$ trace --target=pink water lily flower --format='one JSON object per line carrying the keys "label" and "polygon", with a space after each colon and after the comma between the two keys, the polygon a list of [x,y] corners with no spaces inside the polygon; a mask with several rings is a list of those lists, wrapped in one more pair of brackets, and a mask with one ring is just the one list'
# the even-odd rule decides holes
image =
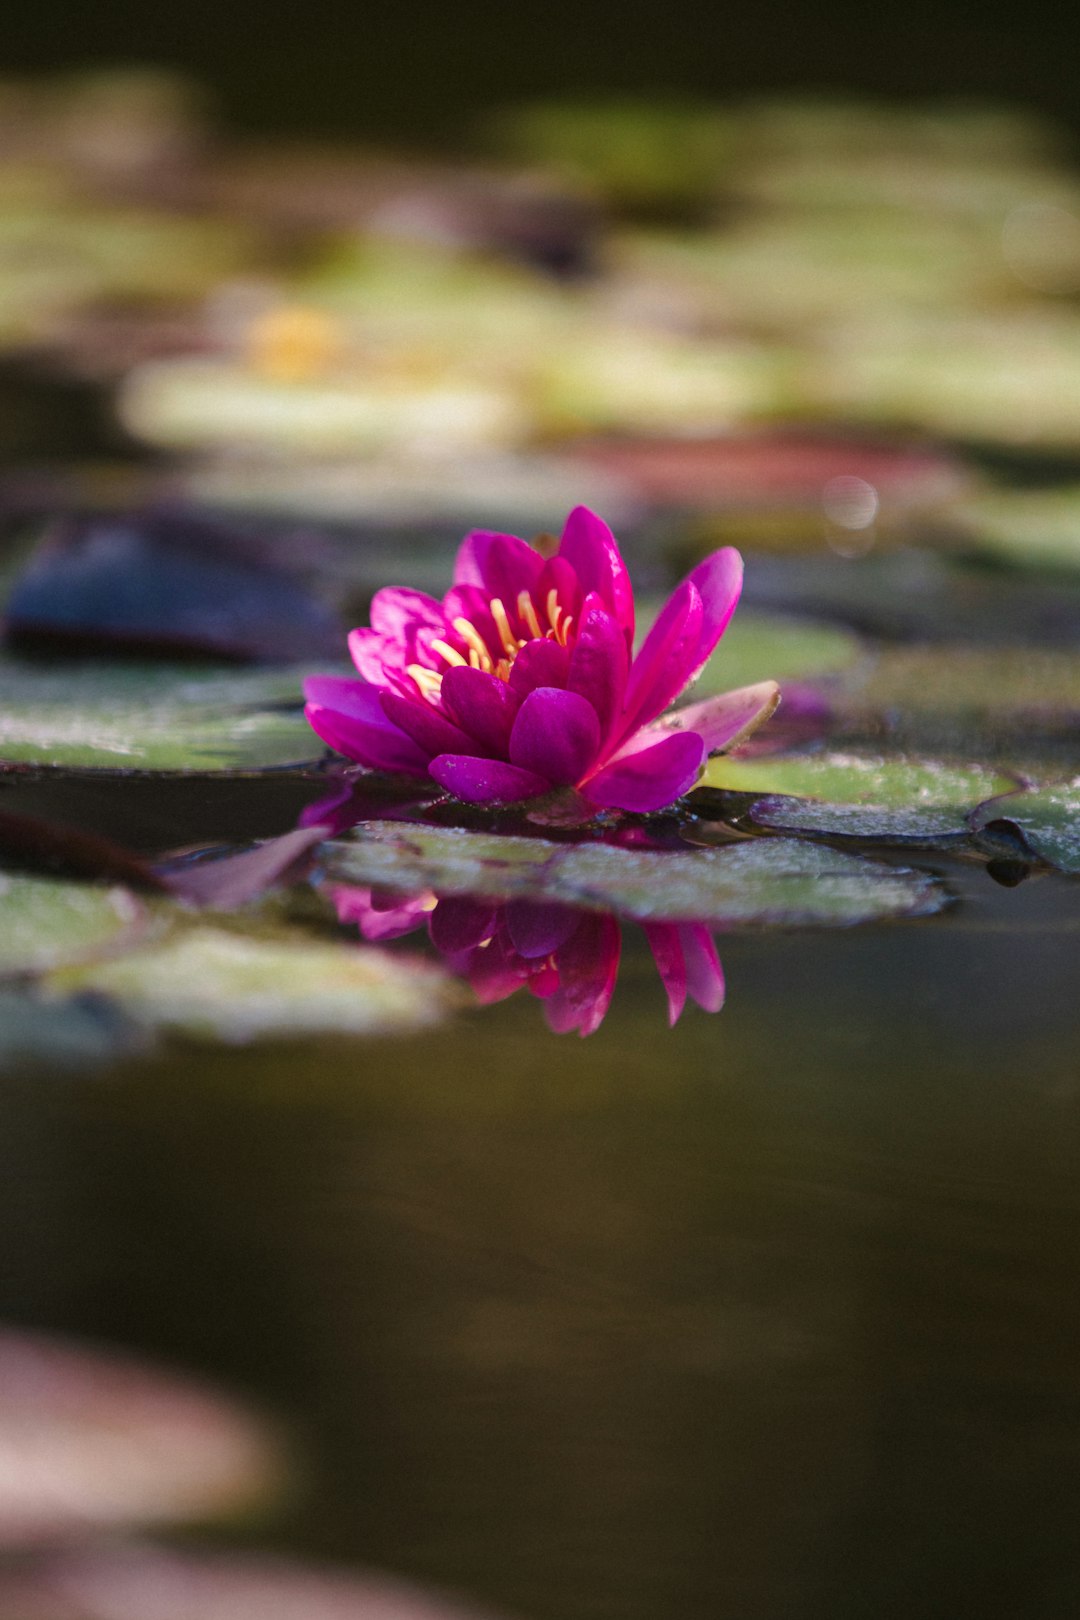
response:
{"label": "pink water lily flower", "polygon": [[[621,951],[621,926],[612,914],[581,911],[556,903],[519,900],[500,902],[465,896],[439,896],[428,890],[414,896],[401,896],[368,887],[336,886],[329,891],[341,922],[357,925],[364,939],[378,943],[412,932],[426,922],[430,938],[452,971],[467,979],[481,1005],[492,1004],[524,988],[543,1002],[546,1019],[553,1032],[589,1035],[598,1029],[608,1010],[616,984]],[[712,934],[704,924],[655,922],[643,926],[668,999],[669,1023],[675,1026],[689,997],[709,1013],[721,1010],[726,984]]]}
{"label": "pink water lily flower", "polygon": [[372,603],[370,627],[353,630],[348,644],[360,678],[321,676],[305,682],[307,720],[333,749],[371,769],[427,776],[461,800],[477,803],[519,801],[569,785],[595,806],[647,813],[664,807],[692,788],[709,753],[732,747],[772,712],[780,696],[774,682],[766,682],[719,695],[664,715],[708,660],[733,614],[742,586],[742,558],[729,546],[710,555],[674,590],[634,656],[634,601],[629,576],[610,528],[591,511],[579,506],[568,517],[557,554],[547,559],[520,538],[482,530],[468,535],[459,551],[451,589],[442,601],[405,587],[379,590]]}

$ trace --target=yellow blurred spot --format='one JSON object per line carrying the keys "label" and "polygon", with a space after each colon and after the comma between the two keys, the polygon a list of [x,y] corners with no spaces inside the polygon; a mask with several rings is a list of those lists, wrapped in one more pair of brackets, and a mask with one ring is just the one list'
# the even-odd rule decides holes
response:
{"label": "yellow blurred spot", "polygon": [[339,323],[325,312],[301,305],[283,305],[260,316],[252,323],[248,333],[249,360],[252,368],[268,380],[279,382],[305,381],[326,371],[342,352],[342,335]]}

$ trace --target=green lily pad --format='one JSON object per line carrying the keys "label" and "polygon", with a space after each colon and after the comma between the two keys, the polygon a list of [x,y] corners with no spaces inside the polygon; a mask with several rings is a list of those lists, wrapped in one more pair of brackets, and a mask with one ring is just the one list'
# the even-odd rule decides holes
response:
{"label": "green lily pad", "polygon": [[726,791],[785,795],[826,801],[833,806],[870,806],[897,811],[966,810],[995,793],[1007,792],[1012,782],[988,769],[912,758],[888,758],[850,753],[825,752],[743,760],[723,757],[709,761],[700,785]]}
{"label": "green lily pad", "polygon": [[695,686],[694,698],[767,680],[800,679],[831,674],[851,667],[860,655],[861,643],[855,634],[835,625],[764,613],[746,612],[737,614]]}
{"label": "green lily pad", "polygon": [[368,822],[327,848],[327,871],[335,882],[383,886],[405,893],[469,894],[494,899],[525,898],[617,912],[638,920],[688,920],[731,925],[848,924],[869,920],[934,912],[944,903],[945,895],[932,877],[796,841],[773,839],[682,853],[634,850],[599,843],[567,844],[392,823]]}
{"label": "green lily pad", "polygon": [[135,938],[145,917],[137,900],[128,891],[0,872],[0,978],[36,974],[94,956]]}
{"label": "green lily pad", "polygon": [[299,1038],[313,1033],[388,1034],[407,1032],[437,1024],[451,1006],[445,977],[432,964],[353,945],[320,943],[299,935],[257,939],[210,927],[194,927],[182,930],[151,949],[55,977],[51,982],[59,991],[88,990],[110,997],[137,1023],[155,1031],[175,1032],[196,1039],[242,1043],[258,1038]]}
{"label": "green lily pad", "polygon": [[1000,820],[1016,830],[1021,840],[1033,853],[1065,873],[1080,876],[1080,779],[998,797],[979,806],[969,820],[977,836]]}
{"label": "green lily pad", "polygon": [[952,514],[974,547],[1019,565],[1033,568],[1056,567],[1080,570],[1080,486],[1072,484],[1047,489],[995,491],[971,498],[957,506]]}
{"label": "green lily pad", "polygon": [[845,839],[862,842],[931,848],[966,842],[969,836],[968,822],[962,810],[955,808],[908,808],[888,809],[871,806],[815,802],[781,795],[769,795],[750,806],[749,817],[757,825],[791,835]]}
{"label": "green lily pad", "polygon": [[201,771],[273,768],[319,758],[322,750],[301,713],[301,674],[298,670],[237,672],[187,665],[87,662],[47,665],[7,658],[0,659],[0,761],[83,768],[127,767],[134,770]]}

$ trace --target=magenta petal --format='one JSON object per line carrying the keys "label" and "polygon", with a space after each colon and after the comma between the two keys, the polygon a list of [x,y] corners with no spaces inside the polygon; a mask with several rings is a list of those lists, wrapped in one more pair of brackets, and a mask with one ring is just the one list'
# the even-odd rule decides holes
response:
{"label": "magenta petal", "polygon": [[552,784],[549,780],[528,770],[501,761],[466,755],[447,753],[433,759],[428,768],[429,774],[438,784],[461,800],[474,803],[511,802],[534,797],[549,790]]}
{"label": "magenta petal", "polygon": [[394,903],[379,903],[379,898],[371,888],[341,885],[332,887],[328,892],[341,924],[357,924],[363,937],[370,941],[396,938],[421,926],[431,909],[432,897],[428,894],[400,898]]}
{"label": "magenta petal", "polygon": [[577,930],[556,954],[560,982],[558,991],[546,1002],[545,1013],[550,1026],[557,1034],[576,1029],[582,1037],[593,1034],[606,1015],[616,983],[621,947],[620,926],[609,913],[583,917]]}
{"label": "magenta petal", "polygon": [[521,702],[519,694],[506,682],[491,674],[468,667],[457,666],[448,670],[443,677],[441,692],[442,703],[452,720],[480,744],[484,751],[496,756],[505,756],[508,751],[510,732]]}
{"label": "magenta petal", "polygon": [[711,697],[672,712],[650,730],[657,737],[675,731],[691,731],[701,736],[707,753],[730,748],[739,742],[772,714],[779,702],[779,688],[775,682],[767,681]]}
{"label": "magenta petal", "polygon": [[685,1006],[687,991],[687,973],[681,929],[677,924],[658,922],[642,924],[668,999],[669,1024],[672,1028],[677,1022]]}
{"label": "magenta petal", "polygon": [[577,575],[583,596],[596,591],[623,630],[628,646],[632,644],[634,631],[634,602],[630,578],[611,530],[598,516],[581,505],[568,514],[558,554],[571,564]]}
{"label": "magenta petal", "polygon": [[428,756],[386,716],[381,704],[379,690],[361,681],[338,677],[309,677],[303,685],[307,702],[305,713],[308,722],[324,742],[344,755],[371,769],[424,775]]}
{"label": "magenta petal", "polygon": [[725,980],[714,939],[708,928],[704,924],[689,923],[679,925],[687,974],[687,986],[690,997],[707,1012],[716,1013],[722,1008],[725,997]]}
{"label": "magenta petal", "polygon": [[582,913],[564,905],[520,900],[511,900],[505,904],[504,915],[508,934],[514,948],[523,959],[530,960],[547,957],[564,944],[580,923]]}
{"label": "magenta petal", "polygon": [[608,765],[580,787],[585,798],[598,805],[643,813],[661,809],[690,790],[696,780],[705,757],[705,749],[700,737],[693,733],[675,732]]}
{"label": "magenta petal", "polygon": [[540,687],[529,694],[522,703],[511,732],[509,754],[514,765],[542,775],[555,784],[574,784],[580,779],[596,759],[600,740],[600,728],[596,712],[588,701],[579,694],[554,688]]}
{"label": "magenta petal", "polygon": [[404,587],[387,587],[377,591],[371,601],[370,623],[373,630],[392,639],[404,639],[412,629],[422,626],[439,630],[443,624],[443,614],[441,604],[423,592]]}
{"label": "magenta petal", "polygon": [[694,679],[711,655],[724,632],[735,610],[741,593],[743,578],[743,563],[739,552],[730,546],[710,555],[690,573],[687,581],[695,586],[702,599],[703,616],[698,645],[688,679]]}
{"label": "magenta petal", "polygon": [[584,603],[579,631],[572,650],[566,684],[568,690],[586,697],[597,713],[602,737],[608,736],[623,705],[629,664],[628,651],[624,635],[615,617],[603,605],[598,594],[592,593]]}
{"label": "magenta petal", "polygon": [[700,641],[703,607],[699,593],[691,581],[684,581],[669,597],[633,661],[628,677],[624,711],[623,738],[662,713],[687,684]]}
{"label": "magenta petal", "polygon": [[537,552],[523,540],[506,534],[484,531],[474,531],[466,537],[459,551],[455,566],[453,582],[455,586],[470,585],[481,587],[488,599],[498,597],[508,609],[515,603],[520,590],[531,590],[537,580],[544,562]]}
{"label": "magenta petal", "polygon": [[348,637],[348,647],[350,655],[359,674],[365,681],[375,685],[384,684],[388,670],[402,671],[408,659],[403,648],[370,628],[362,627],[351,631]]}
{"label": "magenta petal", "polygon": [[423,700],[408,698],[392,691],[384,690],[382,694],[382,706],[387,718],[414,741],[429,758],[436,754],[466,752],[483,752],[466,733]]}
{"label": "magenta petal", "polygon": [[448,896],[440,899],[430,916],[429,931],[432,942],[441,953],[449,955],[474,948],[494,935],[497,919],[497,903],[464,896]]}
{"label": "magenta petal", "polygon": [[510,670],[509,684],[523,698],[538,687],[564,687],[567,679],[571,655],[567,649],[550,640],[530,640],[519,653]]}

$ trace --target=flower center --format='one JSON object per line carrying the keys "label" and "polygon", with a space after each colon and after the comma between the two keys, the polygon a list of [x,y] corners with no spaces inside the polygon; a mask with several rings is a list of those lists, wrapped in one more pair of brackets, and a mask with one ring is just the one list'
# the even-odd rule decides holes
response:
{"label": "flower center", "polygon": [[[496,640],[494,648],[474,622],[462,616],[452,620],[452,627],[463,644],[465,650],[460,650],[441,637],[432,641],[431,648],[442,660],[446,667],[471,667],[507,682],[518,653],[532,640],[550,640],[563,647],[567,646],[574,619],[559,602],[557,588],[549,589],[539,612],[529,590],[520,591],[512,610],[516,620],[516,628],[503,601],[495,596],[488,604]],[[443,672],[415,663],[407,666],[407,672],[414,680],[425,698],[432,702],[439,701]]]}

